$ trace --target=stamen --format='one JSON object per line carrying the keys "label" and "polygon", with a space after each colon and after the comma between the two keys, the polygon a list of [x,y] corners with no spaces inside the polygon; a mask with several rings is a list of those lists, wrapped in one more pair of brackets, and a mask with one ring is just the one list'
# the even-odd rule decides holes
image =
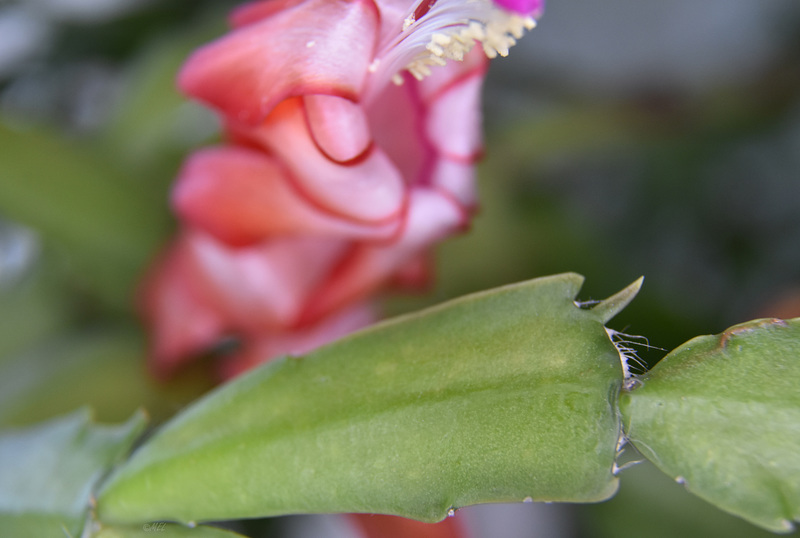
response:
{"label": "stamen", "polygon": [[476,43],[480,43],[486,55],[490,58],[508,55],[509,50],[526,31],[535,28],[536,22],[532,16],[523,15],[500,8],[491,0],[422,0],[409,11],[398,34],[382,45],[374,69],[382,72],[396,83],[402,83],[403,77],[397,74],[404,69],[418,80],[430,75],[430,67],[446,65],[447,60],[462,61]]}

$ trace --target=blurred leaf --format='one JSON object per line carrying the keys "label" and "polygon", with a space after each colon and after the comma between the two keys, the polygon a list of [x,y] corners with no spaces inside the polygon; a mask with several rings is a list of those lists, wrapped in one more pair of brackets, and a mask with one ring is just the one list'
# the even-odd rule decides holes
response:
{"label": "blurred leaf", "polygon": [[800,375],[800,318],[786,322],[778,320],[757,320],[732,327],[720,335],[695,338],[672,352],[641,379],[642,386],[622,396],[621,407],[628,436],[640,451],[663,471],[694,493],[719,507],[775,532],[787,532],[792,529],[791,520],[800,520]]}
{"label": "blurred leaf", "polygon": [[622,472],[620,476],[620,489],[613,499],[601,504],[574,506],[579,513],[578,519],[584,532],[580,536],[596,536],[600,538],[636,537],[659,538],[767,538],[774,535],[765,530],[724,512],[693,495],[648,462],[644,462]]}
{"label": "blurred leaf", "polygon": [[[17,284],[4,288],[0,288],[0,359],[0,370],[3,362],[33,344],[41,341],[62,330],[73,322],[70,318],[70,306],[64,291],[46,270],[40,267],[34,270]],[[3,393],[0,389],[0,401],[3,401]],[[4,380],[0,375],[0,386]],[[0,414],[2,414],[2,405],[0,405]]]}
{"label": "blurred leaf", "polygon": [[12,131],[0,124],[0,146],[2,150],[0,161],[0,212],[8,217],[33,228],[47,241],[59,246],[73,264],[73,273],[83,286],[95,293],[106,303],[128,311],[132,304],[133,288],[147,260],[168,234],[170,222],[162,192],[149,189],[147,182],[133,180],[89,146],[61,139],[44,131]]}
{"label": "blurred leaf", "polygon": [[618,353],[602,324],[638,291],[638,282],[595,311],[577,307],[574,299],[584,279],[576,274],[563,274],[464,297],[419,313],[384,322],[303,357],[277,359],[210,394],[166,425],[112,476],[97,500],[100,520],[128,522],[145,519],[166,519],[186,522],[296,513],[343,512],[389,513],[431,522],[445,517],[450,508],[485,502],[535,500],[596,502],[614,494],[618,482],[612,473],[620,427],[615,401],[623,378]]}
{"label": "blurred leaf", "polygon": [[162,174],[163,191],[165,195],[174,175],[174,168],[188,151],[200,144],[206,142],[219,131],[218,121],[213,112],[192,101],[177,90],[175,80],[182,64],[195,48],[223,33],[224,29],[220,23],[225,17],[219,16],[204,24],[187,31],[170,34],[155,41],[142,51],[129,68],[126,77],[125,93],[104,133],[104,142],[109,149],[118,153],[120,161],[144,174]]}
{"label": "blurred leaf", "polygon": [[0,365],[0,425],[22,425],[42,420],[84,405],[97,409],[98,420],[113,422],[123,420],[140,407],[144,407],[156,422],[171,416],[190,401],[202,394],[212,386],[211,377],[198,369],[169,384],[158,384],[149,377],[144,369],[144,348],[142,335],[130,329],[109,327],[53,336]]}
{"label": "blurred leaf", "polygon": [[5,535],[17,538],[38,538],[53,536],[80,535],[95,486],[111,467],[127,453],[145,425],[145,416],[138,412],[125,424],[118,426],[92,425],[89,410],[83,409],[53,421],[22,430],[10,430],[0,434],[0,527]]}

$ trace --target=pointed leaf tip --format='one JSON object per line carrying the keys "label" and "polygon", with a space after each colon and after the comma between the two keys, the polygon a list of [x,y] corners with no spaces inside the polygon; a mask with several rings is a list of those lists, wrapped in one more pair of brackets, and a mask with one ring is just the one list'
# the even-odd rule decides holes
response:
{"label": "pointed leaf tip", "polygon": [[608,322],[628,305],[638,293],[644,281],[644,275],[617,293],[602,301],[592,308],[592,312],[596,313],[600,318],[604,324]]}

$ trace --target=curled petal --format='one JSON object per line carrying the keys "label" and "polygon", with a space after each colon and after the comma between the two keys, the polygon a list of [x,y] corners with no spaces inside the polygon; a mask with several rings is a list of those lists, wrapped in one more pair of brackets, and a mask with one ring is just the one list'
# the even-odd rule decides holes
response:
{"label": "curled petal", "polygon": [[434,148],[428,141],[424,127],[426,107],[421,101],[418,94],[418,85],[416,81],[409,81],[401,86],[391,84],[383,90],[378,99],[371,103],[368,109],[368,116],[375,143],[383,150],[406,179],[407,184],[413,186],[425,182],[430,162],[434,159]]}
{"label": "curled petal", "polygon": [[341,97],[324,95],[313,95],[303,97],[311,134],[320,150],[329,158],[338,162],[343,162],[355,159],[367,149],[371,141],[371,137],[367,119],[360,105]]}
{"label": "curled petal", "polygon": [[188,60],[179,74],[178,84],[182,91],[216,108],[237,121],[254,124],[264,119],[277,103],[290,96],[316,93],[343,96],[355,101],[363,85],[376,43],[378,16],[372,0],[308,0],[241,27],[229,34],[197,50]]}
{"label": "curled petal", "polygon": [[194,153],[186,162],[180,173],[172,195],[173,206],[180,217],[189,224],[232,246],[252,245],[276,234],[292,235],[313,233],[322,237],[334,237],[386,239],[398,232],[399,218],[375,225],[363,224],[339,217],[319,210],[295,190],[286,170],[273,158],[265,153],[243,147],[231,146],[205,149]]}
{"label": "curled petal", "polygon": [[377,321],[378,315],[369,304],[358,304],[326,318],[314,325],[299,329],[295,329],[260,333],[246,338],[245,348],[240,352],[226,359],[221,366],[221,374],[224,379],[230,379],[268,360],[282,356],[299,356]]}
{"label": "curled petal", "polygon": [[282,102],[265,123],[256,129],[244,129],[235,123],[230,126],[233,135],[265,147],[282,161],[296,181],[295,188],[322,210],[347,219],[362,223],[378,224],[394,220],[401,214],[406,202],[406,189],[400,173],[381,150],[373,146],[354,161],[339,163],[331,160],[317,148],[309,132],[301,100],[295,99]]}
{"label": "curled petal", "polygon": [[184,239],[180,238],[171,247],[150,269],[141,289],[141,310],[150,330],[150,369],[157,378],[167,378],[180,366],[193,356],[212,346],[223,331],[223,321],[215,310],[203,300],[189,274],[186,244]]}
{"label": "curled petal", "polygon": [[312,300],[301,318],[301,323],[312,322],[348,304],[359,301],[382,286],[410,260],[420,255],[435,242],[457,231],[465,225],[467,217],[458,203],[451,198],[435,190],[419,188],[413,191],[405,228],[397,242],[387,245],[360,243],[354,246],[338,267],[331,274],[321,287],[312,294]]}
{"label": "curled petal", "polygon": [[189,246],[191,258],[191,278],[200,285],[204,300],[216,310],[229,326],[237,330],[250,333],[287,327],[293,325],[313,289],[317,287],[339,258],[345,246],[343,242],[317,238],[286,238],[270,241],[255,247],[235,249],[227,247],[200,233],[192,233],[190,239]]}

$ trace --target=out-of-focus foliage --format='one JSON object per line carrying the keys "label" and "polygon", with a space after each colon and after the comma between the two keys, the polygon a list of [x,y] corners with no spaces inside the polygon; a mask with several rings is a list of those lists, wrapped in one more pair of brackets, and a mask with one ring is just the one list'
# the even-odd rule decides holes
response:
{"label": "out-of-focus foliage", "polygon": [[[551,1],[540,27],[522,41],[508,60],[493,65],[486,94],[487,157],[481,169],[482,212],[470,233],[440,248],[438,285],[428,296],[388,300],[387,312],[406,311],[464,293],[545,274],[573,270],[590,276],[584,296],[605,297],[623,282],[644,274],[648,284],[634,305],[617,319],[618,326],[648,337],[652,346],[670,349],[697,334],[710,333],[754,316],[800,316],[800,67],[800,8],[795,0],[711,0],[707,2],[616,0],[595,4],[571,0]],[[135,289],[146,264],[172,232],[167,191],[185,152],[216,137],[215,119],[174,91],[173,77],[187,52],[220,32],[233,0],[98,1],[88,11],[67,0],[17,0],[0,5],[0,92],[0,424],[24,424],[92,403],[104,420],[124,420],[141,404],[163,419],[210,384],[201,367],[166,387],[155,386],[144,371],[142,355],[146,345],[136,314]],[[662,520],[666,535],[726,536],[759,533],[746,523],[727,519],[717,526],[706,523],[726,517],[683,494],[678,487],[643,478],[645,470],[633,470],[619,497],[607,505],[577,508],[585,536],[653,535],[641,514],[675,513]],[[663,352],[642,348],[641,358],[653,365]]]}
{"label": "out-of-focus foliage", "polygon": [[104,525],[96,522],[90,513],[99,482],[105,477],[112,466],[125,458],[145,427],[146,419],[144,413],[138,412],[124,424],[112,426],[95,424],[86,408],[29,428],[6,430],[0,434],[0,479],[3,486],[0,490],[0,521],[4,534],[18,538],[37,538],[53,536],[92,536],[96,538],[125,538],[139,536],[143,533],[157,532],[159,536],[179,538],[234,538],[235,534],[205,526],[190,528],[162,522],[150,522],[130,527]]}
{"label": "out-of-focus foliage", "polygon": [[673,538],[677,536],[703,537],[708,536],[718,537],[735,536],[739,538],[775,538],[775,534],[749,524],[710,505],[688,492],[683,485],[678,484],[648,462],[643,462],[627,470],[622,475],[619,491],[613,499],[603,504],[581,506],[579,512],[583,517],[579,519],[583,536],[595,536],[601,538],[613,538],[633,536],[645,536],[655,538]]}
{"label": "out-of-focus foliage", "polygon": [[113,464],[124,458],[146,423],[143,413],[137,413],[125,424],[118,426],[101,426],[93,424],[88,411],[83,409],[65,417],[25,429],[7,431],[0,435],[0,478],[4,487],[0,491],[0,524],[7,535],[21,538],[55,536],[62,533],[66,536],[79,536],[83,527],[90,500],[97,485]]}
{"label": "out-of-focus foliage", "polygon": [[33,227],[45,239],[68,253],[74,280],[90,293],[109,305],[121,309],[129,308],[133,287],[142,267],[169,229],[167,216],[163,208],[163,192],[152,188],[144,181],[128,175],[125,169],[108,160],[105,155],[89,147],[32,130],[21,132],[1,129],[0,143],[7,154],[0,162],[0,209],[5,217]]}
{"label": "out-of-focus foliage", "polygon": [[[190,50],[221,26],[221,15],[202,15],[209,6],[199,3],[191,9],[179,2],[167,2],[100,23],[50,20],[58,44],[1,82],[0,91],[0,281],[0,311],[5,322],[0,326],[0,424],[22,424],[58,414],[89,403],[103,420],[121,420],[144,404],[157,419],[169,416],[211,386],[211,377],[200,368],[172,384],[158,386],[146,374],[144,364],[145,342],[136,317],[136,289],[150,260],[173,232],[168,206],[168,187],[185,150],[214,135],[214,119],[188,104],[173,87],[173,76]],[[88,126],[80,120],[83,106],[100,119]],[[95,103],[82,103],[80,95],[100,91]],[[75,79],[83,82],[71,86],[65,82]],[[100,68],[85,70],[87,63]]]}

